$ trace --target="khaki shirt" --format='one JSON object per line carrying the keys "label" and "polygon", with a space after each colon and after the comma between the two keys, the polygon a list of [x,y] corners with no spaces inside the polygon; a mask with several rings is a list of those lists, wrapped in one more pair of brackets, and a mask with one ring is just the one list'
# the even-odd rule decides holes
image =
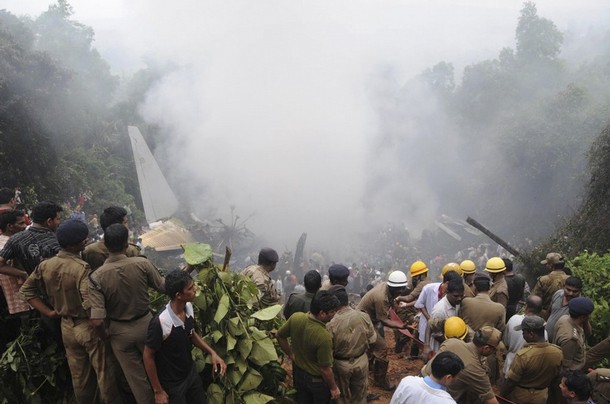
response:
{"label": "khaki shirt", "polygon": [[474,297],[475,295],[473,288],[474,286],[472,287],[467,284],[465,280],[463,281],[464,287],[464,298],[469,297]]}
{"label": "khaki shirt", "polygon": [[485,326],[492,326],[496,328],[500,331],[503,331],[505,327],[505,320],[506,312],[504,307],[499,303],[492,302],[488,295],[483,293],[479,293],[474,298],[464,298],[460,305],[459,315],[466,323],[469,327],[476,331]]}
{"label": "khaki shirt", "polygon": [[149,301],[148,288],[151,287],[160,292],[164,291],[165,281],[155,266],[147,259],[143,257],[128,257],[123,254],[111,254],[104,264],[89,276],[89,291],[91,306],[91,319],[98,319],[108,318],[117,321],[131,321],[142,317],[149,312]]}
{"label": "khaki shirt", "polygon": [[268,307],[278,303],[280,299],[280,297],[275,287],[275,283],[271,278],[266,270],[261,265],[251,265],[243,270],[241,274],[247,276],[253,280],[259,290],[259,298],[262,308]]}
{"label": "khaki shirt", "polygon": [[[477,348],[472,342],[466,343],[454,337],[443,342],[439,348],[439,352],[449,351],[455,353],[464,363],[464,369],[458,373],[453,382],[448,387],[448,391],[457,403],[479,403],[495,397],[487,372],[487,367],[485,358],[480,355]],[[432,360],[430,360],[421,372],[425,376],[431,374],[431,366]]]}
{"label": "khaki shirt", "polygon": [[43,300],[61,316],[84,319],[90,317],[87,312],[90,308],[87,277],[90,269],[86,262],[76,255],[61,249],[56,256],[42,261],[30,275],[20,289],[21,295],[26,301],[37,297]]}
{"label": "khaki shirt", "polygon": [[501,279],[496,282],[494,282],[490,289],[489,294],[490,299],[495,302],[503,305],[505,309],[508,303],[509,298],[508,291],[508,286],[505,278],[501,276]]}
{"label": "khaki shirt", "polygon": [[575,324],[572,320],[569,314],[560,317],[555,325],[554,332],[553,343],[561,348],[564,357],[563,364],[563,370],[578,370],[582,369],[585,363],[585,337],[583,328]]}
{"label": "khaki shirt", "polygon": [[430,281],[428,277],[427,277],[422,280],[420,280],[418,284],[415,287],[409,294],[416,302],[422,291],[424,286],[428,284]]}
{"label": "khaki shirt", "polygon": [[528,343],[516,353],[515,357],[506,376],[509,379],[515,382],[519,387],[527,389],[542,389],[546,388],[552,383],[554,378],[559,375],[561,371],[563,355],[561,350],[558,346],[545,342],[540,343]]}
{"label": "khaki shirt", "polygon": [[562,270],[555,270],[546,275],[539,277],[531,294],[541,297],[543,301],[542,305],[545,316],[541,317],[548,318],[552,297],[555,292],[563,287],[568,275]]}
{"label": "khaki shirt", "polygon": [[[109,252],[103,241],[103,240],[87,245],[82,254],[83,259],[87,262],[93,271],[102,266],[109,255]],[[126,257],[136,257],[141,255],[140,248],[135,245],[130,243],[128,246],[126,253]]]}
{"label": "khaki shirt", "polygon": [[366,352],[368,345],[373,344],[376,340],[377,336],[376,332],[368,315],[360,310],[355,310],[348,306],[344,306],[339,309],[333,318],[326,326],[333,337],[333,354],[336,359],[344,359],[357,358]]}
{"label": "khaki shirt", "polygon": [[373,324],[375,324],[382,320],[387,320],[390,306],[390,298],[389,289],[387,283],[384,282],[379,284],[365,294],[358,304],[357,309],[362,311],[368,314]]}

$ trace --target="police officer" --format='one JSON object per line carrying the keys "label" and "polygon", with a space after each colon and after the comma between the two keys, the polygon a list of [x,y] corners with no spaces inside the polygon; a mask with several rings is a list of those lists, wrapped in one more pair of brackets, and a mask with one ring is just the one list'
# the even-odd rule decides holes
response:
{"label": "police officer", "polygon": [[474,262],[470,260],[465,260],[460,263],[460,269],[461,269],[465,287],[464,292],[464,297],[474,297],[475,295],[474,287],[473,283],[476,270],[476,266]]}
{"label": "police officer", "polygon": [[501,395],[515,402],[520,403],[543,404],[547,402],[548,388],[556,377],[560,374],[563,355],[561,349],[555,345],[545,342],[545,320],[538,316],[532,315],[524,317],[520,325],[513,328],[517,331],[521,330],[527,344],[517,352],[507,374],[501,390]]}
{"label": "police officer", "polygon": [[459,316],[464,319],[467,325],[475,331],[486,325],[492,326],[503,332],[505,325],[505,308],[501,304],[493,302],[489,297],[490,279],[488,275],[484,272],[476,272],[474,283],[477,294],[474,298],[464,298],[460,305]]}
{"label": "police officer", "polygon": [[325,325],[333,337],[333,353],[334,361],[333,368],[337,384],[341,392],[341,396],[337,403],[365,404],[367,400],[368,380],[368,361],[366,353],[369,345],[374,343],[377,338],[376,332],[368,315],[362,311],[352,309],[348,304],[348,295],[344,287],[340,285],[332,285],[329,291],[338,298],[340,305],[334,317]]}
{"label": "police officer", "polygon": [[259,290],[259,297],[260,307],[259,304],[255,305],[257,308],[265,308],[276,304],[280,301],[280,296],[275,287],[275,283],[270,276],[269,273],[274,270],[279,259],[279,257],[276,251],[270,248],[262,248],[259,253],[257,265],[252,265],[244,269],[241,274],[250,277],[257,286]]}
{"label": "police officer", "polygon": [[541,261],[541,264],[546,266],[546,268],[550,274],[539,277],[537,281],[532,294],[540,296],[543,300],[543,310],[541,315],[546,321],[549,316],[552,297],[555,292],[563,287],[568,275],[563,270],[565,264],[562,255],[555,252],[547,253],[546,259]]}
{"label": "police officer", "polygon": [[349,269],[345,266],[341,264],[335,264],[330,266],[328,270],[328,275],[329,279],[324,281],[322,285],[321,290],[329,290],[331,286],[336,285],[347,287],[348,283],[348,278],[350,274]]}
{"label": "police officer", "polygon": [[78,403],[90,404],[95,402],[98,386],[102,402],[107,403],[116,402],[118,395],[114,378],[115,371],[113,359],[109,361],[111,349],[104,340],[97,336],[95,330],[89,323],[88,274],[91,268],[77,255],[84,249],[88,234],[88,226],[81,221],[72,219],[61,223],[56,232],[57,240],[61,248],[57,256],[42,261],[26,281],[21,289],[22,296],[33,307],[46,316],[52,318],[60,317],[63,342],[73,383],[75,398]]}

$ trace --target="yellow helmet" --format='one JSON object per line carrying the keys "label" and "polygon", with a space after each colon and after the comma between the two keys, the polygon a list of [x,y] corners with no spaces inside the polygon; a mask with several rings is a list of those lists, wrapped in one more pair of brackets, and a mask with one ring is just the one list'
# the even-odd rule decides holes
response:
{"label": "yellow helmet", "polygon": [[465,274],[474,274],[476,271],[476,266],[474,262],[470,260],[465,260],[461,262],[460,267],[464,275]]}
{"label": "yellow helmet", "polygon": [[425,263],[422,261],[416,261],[411,265],[410,269],[410,273],[411,277],[417,276],[425,273],[429,270]]}
{"label": "yellow helmet", "polygon": [[462,275],[462,271],[460,267],[461,266],[456,263],[452,262],[447,264],[442,268],[441,275],[442,276],[444,276],[447,272],[451,271],[455,271],[456,272],[460,275]]}
{"label": "yellow helmet", "polygon": [[488,260],[486,264],[485,271],[492,273],[498,273],[506,270],[506,266],[502,258],[498,257],[493,257]]}
{"label": "yellow helmet", "polygon": [[453,316],[446,319],[444,326],[444,330],[445,338],[448,339],[453,338],[464,339],[468,333],[468,328],[466,324],[462,318],[455,316]]}

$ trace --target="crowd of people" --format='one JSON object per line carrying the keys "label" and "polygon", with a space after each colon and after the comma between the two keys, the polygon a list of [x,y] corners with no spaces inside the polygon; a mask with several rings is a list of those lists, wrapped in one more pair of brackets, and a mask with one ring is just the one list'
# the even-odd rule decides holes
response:
{"label": "crowd of people", "polygon": [[[278,290],[278,282],[271,277],[280,257],[272,248],[261,248],[257,263],[244,269],[241,274],[251,278],[259,290],[256,309],[283,303],[285,322],[276,332],[277,341],[291,362],[297,403],[362,403],[379,398],[368,392],[370,372],[375,386],[393,393],[392,403],[421,403],[429,399],[441,403],[551,403],[610,402],[610,369],[588,370],[610,355],[610,337],[588,350],[584,339],[591,330],[589,319],[594,308],[591,299],[581,295],[582,280],[567,273],[562,255],[552,252],[542,261],[549,273],[539,278],[528,297],[524,276],[514,273],[510,258],[490,257],[482,268],[471,260],[443,265],[438,283],[425,262],[416,260],[407,272],[393,271],[386,276],[371,270],[369,274],[341,264],[332,264],[324,277],[319,270],[310,270],[302,276],[303,289]],[[223,377],[228,365],[196,332],[192,302],[195,296],[194,281],[186,271],[174,270],[164,275],[130,242],[126,209],[112,205],[98,216],[104,240],[90,242],[90,227],[78,216],[62,221],[63,207],[49,201],[34,205],[29,216],[17,209],[15,191],[0,188],[0,284],[12,322],[3,333],[3,339],[13,336],[38,313],[46,332],[65,348],[77,403],[105,402],[170,403],[205,402],[204,388],[190,353],[194,345],[210,355],[211,371]],[[388,375],[390,348],[404,360],[423,360],[424,365],[419,375],[406,375],[397,387]],[[171,299],[165,308],[154,315],[149,308],[149,287],[164,293]],[[395,347],[387,347],[386,329],[394,331]],[[350,294],[362,293],[357,305],[350,301]]]}

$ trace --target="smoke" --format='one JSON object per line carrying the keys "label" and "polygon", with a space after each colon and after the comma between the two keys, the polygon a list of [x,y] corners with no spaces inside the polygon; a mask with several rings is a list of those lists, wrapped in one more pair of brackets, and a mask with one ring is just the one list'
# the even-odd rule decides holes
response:
{"label": "smoke", "polygon": [[[351,236],[391,221],[403,223],[416,235],[443,212],[465,217],[470,211],[439,212],[442,199],[448,197],[447,189],[469,189],[473,170],[460,163],[452,123],[446,121],[436,100],[412,77],[441,60],[456,66],[456,83],[465,65],[497,56],[502,47],[514,47],[514,30],[522,3],[505,0],[492,3],[431,1],[202,1],[111,1],[101,10],[84,0],[73,0],[74,18],[95,28],[98,48],[118,72],[128,74],[143,65],[143,59],[170,61],[179,67],[152,87],[139,111],[147,122],[159,125],[168,140],[155,151],[168,171],[169,180],[198,216],[212,219],[226,215],[231,204],[242,217],[254,214],[247,225],[279,249],[293,249],[300,234],[307,231],[311,245],[344,250]],[[604,1],[560,2],[550,1],[538,2],[539,14],[554,21],[562,31],[596,23],[609,11]]]}

